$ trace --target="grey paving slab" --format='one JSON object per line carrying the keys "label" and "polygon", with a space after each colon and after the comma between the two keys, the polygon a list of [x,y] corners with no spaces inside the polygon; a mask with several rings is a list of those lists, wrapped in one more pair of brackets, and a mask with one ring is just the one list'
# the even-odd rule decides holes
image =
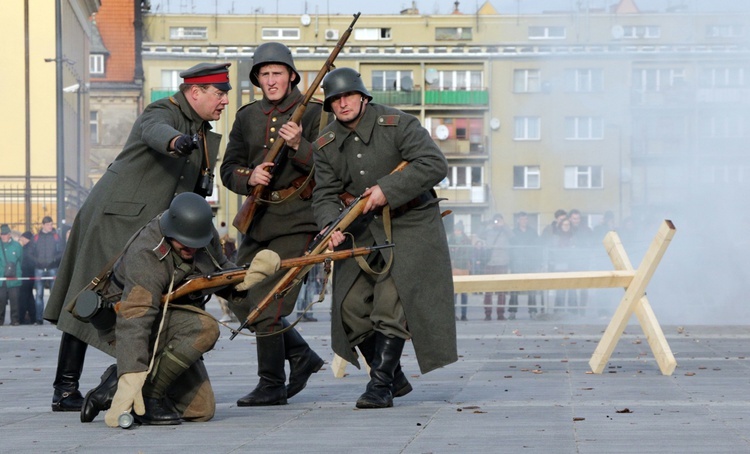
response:
{"label": "grey paving slab", "polygon": [[[320,322],[300,324],[298,329],[329,364],[311,379],[306,389],[283,407],[239,408],[234,401],[251,390],[257,381],[255,343],[249,336],[229,341],[225,330],[215,349],[205,357],[218,402],[214,421],[167,427],[140,427],[134,430],[108,429],[101,416],[89,424],[81,424],[77,413],[54,413],[50,411],[51,389],[60,334],[53,326],[0,326],[0,452],[29,453],[182,453],[287,452],[296,451],[336,453],[353,452],[454,453],[473,452],[575,453],[662,452],[726,453],[750,452],[750,326],[669,326],[663,327],[679,365],[672,376],[662,376],[639,326],[630,324],[602,375],[591,374],[588,362],[608,321],[597,319],[483,321],[482,307],[471,307],[469,322],[458,322],[459,362],[425,375],[419,373],[411,344],[406,347],[402,363],[415,391],[397,400],[394,409],[356,410],[353,405],[368,381],[365,372],[348,365],[344,378],[332,377],[329,326],[325,311],[316,312]],[[112,359],[91,349],[80,385],[84,391],[96,385]]]}

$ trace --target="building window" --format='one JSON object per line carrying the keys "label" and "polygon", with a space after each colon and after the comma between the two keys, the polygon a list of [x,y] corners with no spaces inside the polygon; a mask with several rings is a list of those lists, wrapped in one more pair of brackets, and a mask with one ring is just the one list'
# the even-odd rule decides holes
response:
{"label": "building window", "polygon": [[479,166],[449,166],[448,175],[448,188],[453,189],[468,189],[472,187],[483,187],[483,167]]}
{"label": "building window", "polygon": [[708,138],[739,138],[744,137],[744,126],[746,121],[741,114],[731,113],[721,113],[709,114],[702,116],[702,120],[699,124],[699,133],[701,137]]}
{"label": "building window", "polygon": [[739,38],[744,36],[744,26],[736,24],[721,24],[719,25],[710,25],[706,27],[706,36],[709,38]]}
{"label": "building window", "polygon": [[472,40],[472,27],[436,27],[435,32],[435,38],[437,41],[448,40]]}
{"label": "building window", "polygon": [[402,71],[398,70],[374,70],[372,73],[372,89],[376,91],[402,91],[402,83],[411,83],[412,85],[406,88],[411,89],[413,86],[413,71],[409,70]]}
{"label": "building window", "polygon": [[89,57],[89,70],[91,75],[103,75],[105,71],[104,70],[104,64],[105,60],[103,54],[91,54]]}
{"label": "building window", "polygon": [[722,186],[739,186],[747,184],[750,180],[750,170],[747,166],[723,165],[716,165],[714,166],[709,166],[701,172],[701,179],[703,183],[715,184]]}
{"label": "building window", "polygon": [[541,83],[540,70],[536,69],[518,69],[514,71],[514,93],[535,93],[541,91]]}
{"label": "building window", "polygon": [[90,113],[90,141],[93,146],[99,144],[99,112],[91,110]]}
{"label": "building window", "polygon": [[564,185],[565,189],[590,189],[603,188],[603,181],[602,166],[565,166]]}
{"label": "building window", "polygon": [[745,87],[744,68],[734,68],[726,67],[724,68],[709,68],[701,70],[700,81],[700,86],[704,88],[716,88],[739,87]]}
{"label": "building window", "polygon": [[686,82],[685,70],[680,68],[666,69],[637,69],[633,71],[633,88],[643,92],[656,92],[663,91],[669,88],[683,86]]}
{"label": "building window", "polygon": [[179,87],[183,80],[178,74],[182,71],[176,70],[161,70],[161,87],[163,90],[176,91]]}
{"label": "building window", "polygon": [[384,40],[391,40],[391,28],[354,28],[354,39],[357,40],[369,41]]}
{"label": "building window", "polygon": [[513,171],[513,189],[538,189],[541,187],[540,180],[540,166],[514,166]]}
{"label": "building window", "polygon": [[463,70],[459,71],[442,70],[437,72],[437,76],[434,80],[432,79],[427,84],[427,90],[451,91],[462,90],[481,90],[484,88],[483,81],[483,75],[482,71]]}
{"label": "building window", "polygon": [[528,39],[565,39],[566,35],[566,31],[564,26],[530,26],[528,29]]}
{"label": "building window", "polygon": [[660,38],[660,26],[623,26],[623,39],[630,39],[653,38]]}
{"label": "building window", "polygon": [[175,40],[207,40],[207,27],[170,27],[170,39]]}
{"label": "building window", "polygon": [[[298,70],[300,77],[300,81],[298,87],[302,93],[306,93],[311,84],[313,83],[319,72],[320,71],[302,71]],[[324,97],[324,93],[321,83],[315,93],[315,94]],[[258,92],[262,93],[262,90]]]}
{"label": "building window", "polygon": [[541,121],[540,117],[514,117],[514,140],[540,140],[540,125]]}
{"label": "building window", "polygon": [[584,116],[582,117],[565,117],[565,131],[567,140],[601,140],[603,137],[603,122],[601,117],[588,117]]}
{"label": "building window", "polygon": [[300,40],[300,30],[297,28],[262,28],[262,40]]}
{"label": "building window", "polygon": [[565,71],[565,90],[568,92],[586,93],[593,92],[601,92],[603,89],[603,71],[600,69],[569,69]]}

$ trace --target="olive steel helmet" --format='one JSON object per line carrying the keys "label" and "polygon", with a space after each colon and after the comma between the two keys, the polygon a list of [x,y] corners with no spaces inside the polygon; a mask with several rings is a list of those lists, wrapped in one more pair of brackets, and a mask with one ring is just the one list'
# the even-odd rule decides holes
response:
{"label": "olive steel helmet", "polygon": [[159,221],[162,232],[166,237],[173,238],[189,248],[201,248],[207,246],[213,237],[213,216],[211,208],[204,198],[192,192],[179,193],[172,201],[168,209],[162,215]]}
{"label": "olive steel helmet", "polygon": [[355,70],[351,68],[337,68],[327,74],[323,80],[322,85],[325,97],[324,102],[324,110],[331,113],[331,103],[335,97],[350,92],[359,92],[371,101],[372,97],[365,87],[360,74]]}
{"label": "olive steel helmet", "polygon": [[283,64],[290,68],[296,76],[291,83],[292,87],[296,86],[300,81],[300,76],[295,67],[290,49],[286,45],[276,42],[270,42],[259,45],[255,50],[252,61],[253,64],[249,76],[251,83],[259,88],[260,86],[257,76],[261,66],[269,64]]}

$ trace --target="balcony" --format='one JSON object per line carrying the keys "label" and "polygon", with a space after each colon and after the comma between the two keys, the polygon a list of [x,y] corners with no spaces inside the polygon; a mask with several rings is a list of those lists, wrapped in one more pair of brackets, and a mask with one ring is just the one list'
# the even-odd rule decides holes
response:
{"label": "balcony", "polygon": [[465,90],[449,91],[427,90],[425,93],[425,105],[451,105],[474,106],[487,106],[489,103],[489,95],[488,90]]}
{"label": "balcony", "polygon": [[483,142],[472,142],[467,139],[447,139],[445,140],[436,140],[436,142],[447,158],[481,157],[486,157],[487,153]]}
{"label": "balcony", "polygon": [[421,105],[421,90],[405,91],[401,91],[389,90],[385,91],[381,90],[373,90],[369,92],[373,98],[373,102],[383,105],[395,106],[404,105]]}
{"label": "balcony", "polygon": [[174,94],[177,90],[177,89],[161,87],[151,88],[151,98],[150,103],[160,99],[166,98]]}

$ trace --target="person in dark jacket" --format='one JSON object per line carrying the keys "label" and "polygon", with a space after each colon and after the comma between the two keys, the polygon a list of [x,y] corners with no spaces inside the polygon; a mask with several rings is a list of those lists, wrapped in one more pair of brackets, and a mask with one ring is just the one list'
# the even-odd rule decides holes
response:
{"label": "person in dark jacket", "polygon": [[21,283],[17,278],[21,277],[22,248],[20,244],[12,238],[10,226],[3,223],[0,227],[0,248],[2,252],[0,255],[0,270],[4,270],[3,278],[0,282],[0,325],[3,325],[5,320],[6,304],[10,305],[10,319],[12,325],[19,325],[19,294]]}
{"label": "person in dark jacket", "polygon": [[34,285],[34,281],[29,278],[34,278],[35,266],[32,250],[32,242],[34,235],[29,231],[25,231],[18,240],[23,249],[22,268],[22,277],[26,279],[22,281],[20,289],[19,302],[19,320],[20,324],[33,324],[37,321],[36,314],[36,306],[33,291]]}
{"label": "person in dark jacket", "polygon": [[113,353],[113,347],[103,343],[89,324],[79,321],[64,309],[105,265],[120,252],[130,237],[151,219],[166,209],[175,195],[185,192],[194,192],[207,197],[213,187],[213,170],[216,165],[221,136],[211,131],[211,121],[218,121],[229,101],[227,92],[231,89],[228,76],[229,63],[201,63],[181,73],[183,81],[177,94],[152,102],[134,123],[124,148],[93,188],[75,219],[57,276],[44,312],[44,319],[54,323],[62,332],[57,369],[53,385],[52,411],[80,411],[84,399],[78,389],[88,343],[106,353]]}
{"label": "person in dark jacket", "polygon": [[44,288],[52,288],[52,281],[55,279],[63,251],[64,245],[63,240],[53,225],[53,219],[49,216],[44,216],[42,220],[42,226],[39,231],[33,238],[31,251],[34,263],[34,281],[36,294],[35,311],[36,316],[35,323],[39,325],[43,323],[42,318],[44,307]]}

